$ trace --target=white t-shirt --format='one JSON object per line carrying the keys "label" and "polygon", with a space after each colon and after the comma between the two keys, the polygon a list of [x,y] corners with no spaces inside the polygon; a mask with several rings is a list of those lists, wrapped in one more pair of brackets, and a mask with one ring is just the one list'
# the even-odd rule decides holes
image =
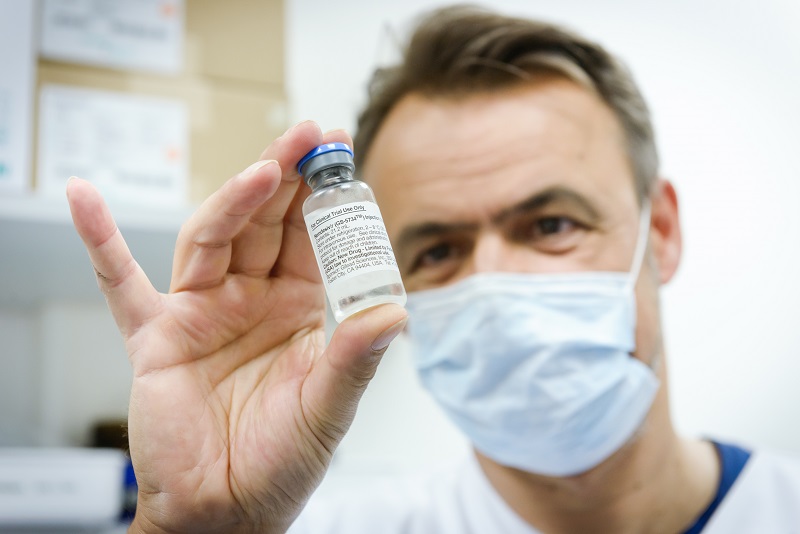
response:
{"label": "white t-shirt", "polygon": [[[423,476],[397,478],[359,489],[321,498],[313,498],[290,530],[289,534],[535,534],[539,532],[521,519],[494,490],[472,455],[462,461]],[[800,534],[800,460],[755,451],[703,531],[708,534]]]}
{"label": "white t-shirt", "polygon": [[754,452],[731,489],[707,524],[704,534],[800,534],[800,460],[762,452]]}

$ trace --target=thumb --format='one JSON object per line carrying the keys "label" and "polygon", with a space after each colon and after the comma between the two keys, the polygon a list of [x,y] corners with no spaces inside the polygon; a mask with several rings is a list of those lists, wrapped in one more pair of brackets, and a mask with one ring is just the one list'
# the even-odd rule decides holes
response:
{"label": "thumb", "polygon": [[399,305],[387,304],[365,310],[348,318],[338,326],[327,349],[313,367],[303,386],[302,399],[308,425],[317,438],[328,451],[333,451],[348,429],[355,415],[358,403],[390,342],[404,329],[408,313]]}

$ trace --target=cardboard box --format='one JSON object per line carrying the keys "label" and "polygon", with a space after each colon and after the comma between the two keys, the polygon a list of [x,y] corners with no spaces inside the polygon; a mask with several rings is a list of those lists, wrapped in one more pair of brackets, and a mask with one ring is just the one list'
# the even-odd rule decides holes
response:
{"label": "cardboard box", "polygon": [[[186,61],[184,75],[168,76],[132,71],[121,71],[39,59],[37,90],[44,84],[53,83],[96,89],[125,92],[139,95],[181,99],[188,105],[190,125],[189,201],[196,203],[201,202],[229,178],[256,161],[265,147],[285,131],[287,124],[286,98],[284,85],[283,2],[278,0],[186,0]],[[39,123],[37,107],[34,125]]]}
{"label": "cardboard box", "polygon": [[133,73],[124,73],[88,67],[40,61],[38,85],[53,83],[183,100],[188,105],[190,125],[189,199],[193,202],[200,202],[219,187],[226,180],[258,159],[265,146],[284,131],[286,126],[285,98],[282,92],[271,90],[264,86],[190,77],[169,78]]}

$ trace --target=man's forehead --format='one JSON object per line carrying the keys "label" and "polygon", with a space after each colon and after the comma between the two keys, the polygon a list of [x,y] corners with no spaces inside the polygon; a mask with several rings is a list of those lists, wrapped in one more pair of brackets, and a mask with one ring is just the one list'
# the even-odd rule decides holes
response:
{"label": "man's forehead", "polygon": [[[390,234],[396,234],[404,226],[417,223],[420,218],[446,220],[455,218],[489,216],[539,191],[554,187],[567,187],[589,198],[621,194],[633,197],[633,183],[620,129],[614,115],[595,94],[569,80],[558,78],[491,94],[481,94],[458,99],[430,98],[416,94],[406,96],[387,117],[373,144],[363,170],[378,197]],[[609,191],[616,188],[625,188],[621,193]]]}
{"label": "man's forehead", "polygon": [[[563,77],[547,76],[539,80],[491,92],[483,92],[461,96],[428,96],[417,93],[407,94],[396,104],[379,129],[363,166],[365,177],[371,182],[378,182],[388,170],[390,175],[403,174],[401,168],[420,159],[427,164],[435,163],[467,167],[470,174],[495,165],[495,160],[507,156],[509,144],[515,147],[518,157],[535,156],[537,151],[580,149],[587,135],[599,127],[608,128],[597,119],[606,119],[616,126],[616,119],[594,93]],[[573,141],[568,145],[547,146],[547,137],[540,135],[555,130],[569,130]],[[413,180],[414,176],[406,174],[404,178]],[[394,172],[396,166],[401,166],[400,172]]]}

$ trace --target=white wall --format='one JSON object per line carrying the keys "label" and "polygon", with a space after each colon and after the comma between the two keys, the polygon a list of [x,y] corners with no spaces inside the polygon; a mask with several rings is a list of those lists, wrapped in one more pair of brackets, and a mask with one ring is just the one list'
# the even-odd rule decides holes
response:
{"label": "white wall", "polygon": [[39,359],[29,355],[38,354],[39,323],[37,312],[29,309],[12,309],[0,308],[0,339],[2,343],[0,350],[0,414],[0,447],[26,445],[37,442],[39,438],[40,424],[39,376],[40,372]]}
{"label": "white wall", "polygon": [[42,427],[41,444],[47,446],[78,445],[91,443],[91,430],[96,422],[125,419],[127,413],[132,379],[132,374],[122,339],[105,303],[54,301],[43,305],[40,312],[42,338],[41,405]]}
{"label": "white wall", "polygon": [[[683,433],[739,440],[751,444],[800,452],[800,347],[797,305],[800,300],[800,208],[800,135],[800,4],[794,0],[674,0],[666,3],[635,0],[540,0],[536,2],[495,0],[490,4],[500,11],[562,22],[605,44],[629,63],[653,109],[663,161],[663,174],[675,182],[680,196],[685,245],[683,264],[676,278],[662,293],[675,422]],[[288,80],[292,120],[315,119],[325,128],[354,127],[356,112],[364,101],[366,80],[376,63],[393,57],[387,26],[402,34],[413,14],[444,2],[369,0],[330,2],[319,0],[288,0]],[[422,465],[464,445],[420,390],[409,368],[407,350],[396,346],[368,392],[352,432],[341,448],[340,464],[354,465],[366,454],[391,466]]]}
{"label": "white wall", "polygon": [[[0,308],[0,364],[0,446],[69,446],[88,445],[91,441],[91,429],[97,422],[124,419],[126,415],[132,377],[123,343],[105,303],[101,298],[90,300],[51,301],[26,308]],[[87,259],[86,268],[91,269]]]}
{"label": "white wall", "polygon": [[[70,222],[65,199],[59,204],[38,203],[34,200],[8,199],[0,196],[0,273],[3,277],[0,287],[0,446],[72,446],[90,444],[91,428],[100,421],[124,419],[126,415],[131,382],[131,373],[122,340],[97,284],[86,251]],[[119,210],[117,220],[135,257],[158,289],[167,290],[171,274],[171,257],[182,213],[160,220],[157,215],[144,219],[128,218],[131,211]]]}

